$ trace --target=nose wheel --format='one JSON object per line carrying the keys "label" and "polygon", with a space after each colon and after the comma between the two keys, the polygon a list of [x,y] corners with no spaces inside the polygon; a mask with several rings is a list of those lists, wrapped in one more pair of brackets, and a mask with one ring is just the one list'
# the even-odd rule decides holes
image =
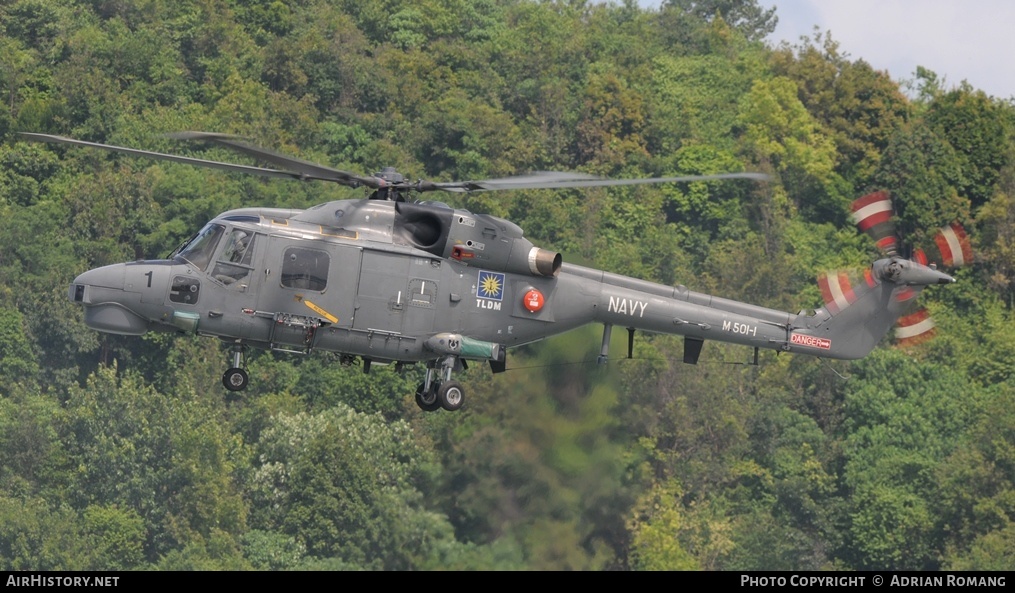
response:
{"label": "nose wheel", "polygon": [[249,383],[249,377],[247,373],[243,368],[245,364],[243,353],[245,348],[241,343],[237,342],[232,347],[232,368],[230,368],[224,373],[222,381],[225,388],[230,391],[236,392],[245,390]]}
{"label": "nose wheel", "polygon": [[464,387],[457,381],[451,379],[452,371],[462,367],[461,361],[456,357],[448,357],[428,364],[425,381],[418,386],[415,395],[416,403],[423,411],[432,412],[442,408],[449,411],[455,411],[461,408],[464,402]]}

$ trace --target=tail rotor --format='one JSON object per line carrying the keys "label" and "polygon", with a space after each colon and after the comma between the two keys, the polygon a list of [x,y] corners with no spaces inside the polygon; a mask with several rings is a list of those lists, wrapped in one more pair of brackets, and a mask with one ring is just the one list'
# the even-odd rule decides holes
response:
{"label": "tail rotor", "polygon": [[897,321],[894,335],[897,345],[908,347],[923,343],[935,334],[935,324],[928,311],[917,303],[917,298],[924,287],[933,284],[946,284],[956,281],[951,276],[938,270],[938,266],[953,269],[970,264],[974,259],[968,235],[958,221],[941,227],[927,251],[916,248],[908,260],[900,254],[902,243],[896,232],[892,202],[887,191],[879,191],[864,196],[854,201],[851,208],[851,218],[858,228],[871,237],[884,257],[865,271],[862,279],[852,279],[849,274],[839,271],[822,273],[817,279],[827,309],[834,316],[883,283],[890,283],[892,299],[904,308]]}

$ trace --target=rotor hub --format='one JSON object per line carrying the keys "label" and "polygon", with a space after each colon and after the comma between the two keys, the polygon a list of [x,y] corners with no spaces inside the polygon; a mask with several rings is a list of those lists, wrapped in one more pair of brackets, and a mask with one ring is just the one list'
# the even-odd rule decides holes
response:
{"label": "rotor hub", "polygon": [[404,176],[398,172],[394,167],[385,167],[379,172],[374,174],[375,177],[383,180],[388,185],[396,185],[404,182]]}

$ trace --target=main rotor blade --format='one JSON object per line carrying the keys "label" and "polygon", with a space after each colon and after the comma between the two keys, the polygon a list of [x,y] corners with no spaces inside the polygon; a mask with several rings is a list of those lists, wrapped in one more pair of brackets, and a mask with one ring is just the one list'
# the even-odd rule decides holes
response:
{"label": "main rotor blade", "polygon": [[237,136],[217,133],[189,131],[169,134],[165,135],[171,139],[208,141],[230,149],[302,174],[304,178],[326,180],[355,187],[362,186],[377,188],[385,186],[384,180],[374,177],[367,177],[332,168],[277,152],[251,144]]}
{"label": "main rotor blade", "polygon": [[552,189],[621,186],[734,179],[748,179],[760,181],[770,180],[770,176],[760,173],[728,173],[724,174],[628,179],[607,179],[579,173],[543,172],[530,175],[497,179],[459,182],[433,183],[423,188],[454,192],[490,191],[525,189]]}
{"label": "main rotor blade", "polygon": [[379,177],[358,175],[293,157],[253,145],[235,136],[216,133],[190,131],[166,135],[172,139],[208,141],[284,168],[273,169],[208,160],[91,142],[47,134],[21,133],[28,140],[83,146],[205,167],[276,178],[329,181],[352,187],[363,186],[376,189],[390,187],[400,190],[464,192],[530,189],[556,189],[619,186],[735,179],[770,180],[770,176],[759,173],[736,173],[631,179],[609,179],[581,173],[563,172],[540,172],[527,175],[485,180],[456,182],[391,182]]}
{"label": "main rotor blade", "polygon": [[66,144],[89,147],[164,160],[211,168],[276,178],[297,179],[305,179],[306,176],[298,172],[278,170],[194,158],[181,156],[84,141],[53,135],[28,133],[19,134],[29,140],[44,142]]}

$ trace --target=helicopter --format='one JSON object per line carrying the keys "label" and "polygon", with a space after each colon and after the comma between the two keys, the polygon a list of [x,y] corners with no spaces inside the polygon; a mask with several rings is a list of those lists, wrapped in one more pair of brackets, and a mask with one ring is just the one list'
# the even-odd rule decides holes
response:
{"label": "helicopter", "polygon": [[[453,376],[473,361],[486,361],[495,373],[506,371],[507,350],[592,323],[604,324],[599,363],[607,362],[613,326],[628,329],[628,357],[632,356],[635,331],[683,335],[683,362],[696,365],[706,339],[753,347],[755,365],[761,348],[842,360],[866,357],[899,319],[914,319],[904,331],[909,339],[931,331],[925,312],[912,313],[912,300],[925,286],[955,282],[923,257],[903,258],[896,250],[888,194],[872,194],[853,203],[853,219],[874,237],[884,252],[855,287],[839,273],[823,275],[820,284],[826,306],[795,314],[569,263],[559,253],[533,245],[517,225],[507,220],[412,197],[432,190],[450,193],[546,188],[578,188],[733,179],[767,180],[766,174],[746,173],[613,180],[579,173],[543,172],[506,178],[458,182],[409,181],[391,167],[369,176],[335,169],[259,147],[239,137],[205,131],[170,134],[177,140],[208,142],[254,158],[273,167],[241,165],[40,134],[22,134],[29,140],[87,147],[272,178],[327,181],[370,190],[369,198],[330,201],[307,209],[239,208],[216,216],[166,258],[109,265],[83,272],[70,283],[69,299],[83,307],[85,325],[100,332],[136,336],[157,330],[216,337],[230,344],[229,366],[221,379],[227,391],[242,391],[250,384],[244,357],[249,347],[308,355],[313,350],[337,352],[343,364],[361,360],[364,373],[377,364],[425,364],[426,372],[414,395],[422,411],[461,409],[466,390]],[[959,227],[946,227],[943,244],[960,261],[969,243]]]}

